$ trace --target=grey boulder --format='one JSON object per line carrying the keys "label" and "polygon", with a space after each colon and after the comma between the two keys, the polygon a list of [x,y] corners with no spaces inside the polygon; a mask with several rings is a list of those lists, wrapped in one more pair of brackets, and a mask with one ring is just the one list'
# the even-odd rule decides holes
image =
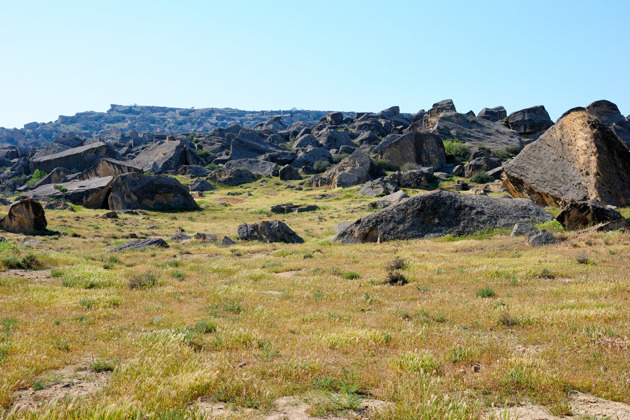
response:
{"label": "grey boulder", "polygon": [[304,243],[303,239],[300,237],[283,222],[281,221],[264,221],[256,224],[243,224],[238,227],[238,235],[240,239],[250,241],[272,242],[295,243]]}

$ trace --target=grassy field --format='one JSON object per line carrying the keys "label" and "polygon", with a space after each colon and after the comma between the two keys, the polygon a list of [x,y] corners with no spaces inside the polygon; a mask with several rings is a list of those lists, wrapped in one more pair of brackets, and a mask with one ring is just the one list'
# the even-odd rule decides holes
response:
{"label": "grassy field", "polygon": [[[546,226],[566,240],[558,245],[536,249],[499,231],[470,237],[354,245],[330,243],[333,226],[367,214],[366,204],[376,199],[355,195],[357,189],[294,191],[270,179],[245,187],[215,191],[198,200],[202,212],[121,214],[119,219],[102,219],[103,210],[47,211],[49,227],[61,235],[37,237],[41,244],[23,245],[24,236],[4,233],[0,247],[0,418],[211,418],[209,407],[225,406],[224,418],[264,418],[275,410],[277,399],[290,396],[308,404],[310,416],[366,416],[358,409],[367,399],[385,402],[369,418],[386,419],[484,418],[495,408],[527,402],[545,405],[554,415],[571,415],[567,394],[574,390],[630,404],[630,235],[621,233],[563,232],[555,222]],[[195,240],[181,243],[169,240],[179,226],[190,236],[198,232],[235,238],[239,223],[281,219],[306,240],[302,245],[243,243],[230,247]],[[170,242],[171,248],[108,253],[109,246],[125,242],[132,232],[140,237],[161,236]],[[318,204],[319,212],[271,216],[268,206],[285,202]],[[63,388],[69,380],[77,386]]]}

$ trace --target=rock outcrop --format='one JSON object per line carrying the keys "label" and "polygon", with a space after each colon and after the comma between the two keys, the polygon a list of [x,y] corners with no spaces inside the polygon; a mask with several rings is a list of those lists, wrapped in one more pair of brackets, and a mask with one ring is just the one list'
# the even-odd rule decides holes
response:
{"label": "rock outcrop", "polygon": [[110,177],[114,178],[120,175],[128,173],[142,173],[142,168],[128,164],[124,162],[113,159],[105,158],[98,161],[95,165],[83,172],[76,178],[73,180],[87,180],[93,178],[97,178]]}
{"label": "rock outcrop", "polygon": [[106,252],[112,252],[128,250],[142,250],[151,247],[169,248],[168,243],[164,239],[158,238],[149,238],[145,239],[137,239],[129,241],[125,243],[108,248]]}
{"label": "rock outcrop", "polygon": [[342,187],[347,187],[364,183],[383,175],[383,169],[377,164],[363,151],[358,149],[351,155],[329,169],[324,173],[312,179],[312,185],[316,187],[328,186],[333,188]]}
{"label": "rock outcrop", "polygon": [[522,135],[530,135],[543,132],[553,125],[553,122],[550,117],[544,106],[535,106],[511,113],[507,118],[507,122],[510,128],[516,131]]}
{"label": "rock outcrop", "polygon": [[248,170],[244,169],[224,169],[212,173],[208,176],[208,180],[211,182],[227,186],[236,186],[256,181],[258,178],[255,174]]}
{"label": "rock outcrop", "polygon": [[174,178],[163,176],[147,176],[140,174],[125,174],[117,177],[106,187],[100,192],[89,198],[85,206],[91,208],[104,208],[112,210],[140,209],[153,210],[166,210],[197,209],[198,207],[194,199],[190,194],[187,188]]}
{"label": "rock outcrop", "polygon": [[630,206],[630,152],[610,128],[584,111],[575,111],[563,117],[536,141],[528,146],[513,159],[505,164],[502,178],[505,186],[512,196],[529,198],[541,206],[563,206],[571,202],[592,200],[616,206]]}
{"label": "rock outcrop", "polygon": [[34,189],[26,194],[27,196],[39,199],[48,199],[68,201],[73,204],[80,205],[84,205],[90,197],[100,192],[112,181],[112,177],[100,177],[84,180],[64,182],[57,184],[46,184]]}
{"label": "rock outcrop", "polygon": [[140,168],[144,172],[149,172],[157,174],[165,173],[170,171],[175,172],[182,166],[187,165],[202,165],[206,163],[184,142],[170,136],[168,140],[162,143],[157,144],[143,151],[128,163],[131,165]]}
{"label": "rock outcrop", "polygon": [[53,169],[61,167],[73,171],[82,171],[87,169],[97,163],[100,159],[107,158],[117,158],[116,153],[114,149],[111,145],[98,142],[79,147],[68,149],[61,152],[33,159],[30,162],[30,168],[33,172],[38,169],[50,173]]}
{"label": "rock outcrop", "polygon": [[532,223],[553,220],[553,216],[534,204],[530,200],[518,199],[494,198],[481,195],[467,195],[444,191],[437,191],[415,196],[402,202],[359,219],[338,233],[332,240],[344,243],[358,243],[438,237],[444,235],[465,235],[489,228],[511,228],[517,223]]}
{"label": "rock outcrop", "polygon": [[45,231],[47,226],[47,222],[44,209],[40,203],[31,199],[26,199],[12,205],[9,209],[8,215],[0,219],[0,228],[6,231],[14,233],[29,234]]}
{"label": "rock outcrop", "polygon": [[243,224],[239,226],[237,232],[240,239],[250,241],[274,242],[295,243],[304,243],[303,239],[300,237],[283,222],[281,221],[264,221],[256,224]]}
{"label": "rock outcrop", "polygon": [[377,146],[372,151],[378,159],[382,159],[396,166],[401,167],[407,163],[433,167],[434,169],[438,169],[446,163],[446,156],[442,140],[439,135],[425,131],[407,133],[403,135],[391,134],[388,136]]}
{"label": "rock outcrop", "polygon": [[278,169],[276,164],[272,162],[267,161],[258,159],[239,159],[237,160],[231,160],[225,163],[224,168],[227,169],[244,169],[256,174],[263,176],[273,176],[278,174]]}
{"label": "rock outcrop", "polygon": [[556,218],[566,230],[577,230],[586,228],[601,223],[623,219],[622,215],[614,209],[593,201],[583,201],[571,203],[564,207]]}

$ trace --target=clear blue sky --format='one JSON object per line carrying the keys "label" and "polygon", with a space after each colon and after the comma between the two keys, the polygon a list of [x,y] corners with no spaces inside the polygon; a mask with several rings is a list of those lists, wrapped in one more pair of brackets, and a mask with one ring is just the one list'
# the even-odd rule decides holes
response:
{"label": "clear blue sky", "polygon": [[32,121],[45,122],[86,110],[106,111],[111,103],[187,107],[231,107],[251,110],[292,108],[373,112],[398,104],[403,112],[414,112],[444,98],[452,98],[460,112],[502,105],[510,112],[543,103],[554,119],[573,106],[584,106],[598,98],[614,101],[626,116],[630,111],[630,0],[468,1],[272,1],[115,0],[101,1],[0,0],[0,126],[13,127]]}

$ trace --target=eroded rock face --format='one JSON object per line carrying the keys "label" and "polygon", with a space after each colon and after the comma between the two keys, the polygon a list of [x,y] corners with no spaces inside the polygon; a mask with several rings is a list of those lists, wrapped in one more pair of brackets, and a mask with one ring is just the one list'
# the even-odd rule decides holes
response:
{"label": "eroded rock face", "polygon": [[556,218],[566,230],[576,230],[583,229],[601,223],[624,219],[620,213],[613,209],[593,201],[583,201],[571,203],[564,207]]}
{"label": "eroded rock face", "polygon": [[283,222],[281,221],[264,221],[256,224],[243,224],[238,227],[238,235],[240,239],[251,241],[273,242],[296,243],[304,243],[303,239],[300,237]]}
{"label": "eroded rock face", "polygon": [[114,179],[109,187],[108,206],[110,210],[136,209],[159,210],[188,209],[193,209],[198,207],[194,199],[190,194],[187,188],[174,178],[163,176],[147,176],[140,174],[125,174]]}
{"label": "eroded rock face", "polygon": [[39,202],[31,199],[26,199],[15,204],[10,207],[8,215],[0,219],[0,228],[6,231],[14,233],[30,234],[45,231],[47,226],[47,221],[45,217],[45,211]]}
{"label": "eroded rock face", "polygon": [[437,237],[448,234],[465,235],[489,228],[510,228],[517,223],[532,223],[553,220],[553,216],[542,209],[529,200],[517,199],[496,198],[480,195],[467,195],[444,191],[437,191],[415,196],[400,203],[359,219],[336,235],[332,240],[344,243],[360,243]]}
{"label": "eroded rock face", "polygon": [[446,163],[446,156],[442,140],[439,135],[425,131],[412,132],[402,135],[397,135],[393,134],[388,136],[377,146],[373,150],[378,159],[383,159],[399,167],[407,163],[415,164],[423,166],[430,166],[437,170]]}
{"label": "eroded rock face", "polygon": [[173,171],[177,171],[181,166],[188,165],[204,165],[205,163],[186,143],[178,140],[174,140],[171,135],[169,140],[151,147],[141,152],[139,155],[129,162],[130,165],[140,168],[143,172],[162,173]]}
{"label": "eroded rock face", "polygon": [[169,248],[168,243],[164,239],[158,238],[148,238],[146,239],[137,239],[118,245],[108,248],[106,252],[112,252],[128,250],[140,250],[152,247]]}
{"label": "eroded rock face", "polygon": [[81,171],[89,168],[103,158],[116,158],[116,153],[112,146],[108,144],[98,142],[83,146],[69,149],[61,152],[40,157],[31,160],[29,168],[33,171],[37,169],[50,173],[54,169],[59,167],[74,171]]}
{"label": "eroded rock face", "polygon": [[275,163],[268,161],[256,159],[240,159],[236,160],[232,160],[225,163],[224,168],[227,169],[244,169],[256,174],[264,176],[272,176],[278,173],[277,165]]}
{"label": "eroded rock face", "polygon": [[80,180],[87,180],[93,178],[111,177],[113,178],[119,175],[130,173],[142,173],[142,168],[130,165],[124,162],[113,159],[105,158],[100,160],[93,166],[82,173],[75,179]]}
{"label": "eroded rock face", "polygon": [[315,187],[329,186],[333,188],[344,187],[361,184],[379,177],[383,174],[382,168],[371,159],[366,153],[359,149],[336,165],[331,168],[321,175],[313,178],[312,183]]}
{"label": "eroded rock face", "polygon": [[553,125],[553,122],[550,117],[544,106],[535,106],[511,113],[507,118],[507,120],[509,127],[523,135],[529,135],[541,132],[547,129]]}
{"label": "eroded rock face", "polygon": [[62,200],[70,202],[77,205],[83,205],[95,194],[97,194],[107,187],[112,180],[111,176],[107,177],[101,177],[82,180],[65,182],[58,184],[48,184],[42,185],[28,193],[27,196],[35,198]]}
{"label": "eroded rock face", "polygon": [[228,186],[236,186],[256,181],[258,178],[255,174],[248,170],[244,169],[226,169],[212,173],[208,176],[208,180],[215,183]]}
{"label": "eroded rock face", "polygon": [[505,164],[502,179],[506,188],[512,196],[529,198],[541,206],[563,206],[571,202],[592,200],[616,206],[630,206],[630,153],[610,128],[584,111],[575,111],[562,118],[536,141],[528,146],[513,159]]}

